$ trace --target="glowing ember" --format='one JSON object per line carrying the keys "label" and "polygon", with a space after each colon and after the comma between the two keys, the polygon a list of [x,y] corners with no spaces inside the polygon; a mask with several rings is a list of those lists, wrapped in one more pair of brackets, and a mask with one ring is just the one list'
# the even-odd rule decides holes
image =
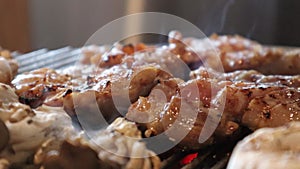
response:
{"label": "glowing ember", "polygon": [[193,153],[195,154],[190,154],[185,157],[181,160],[181,164],[184,165],[185,165],[193,161],[198,155],[198,153]]}

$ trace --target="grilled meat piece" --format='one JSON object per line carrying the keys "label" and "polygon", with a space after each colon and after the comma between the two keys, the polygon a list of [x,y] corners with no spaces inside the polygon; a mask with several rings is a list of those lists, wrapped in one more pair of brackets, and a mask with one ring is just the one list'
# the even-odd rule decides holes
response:
{"label": "grilled meat piece", "polygon": [[252,99],[248,105],[243,115],[242,124],[248,127],[253,130],[265,127],[276,127],[281,126],[289,122],[294,121],[300,121],[300,94],[299,90],[295,89],[287,89],[279,90],[271,92],[259,98]]}
{"label": "grilled meat piece", "polygon": [[[126,116],[129,119],[138,122],[140,126],[145,129],[144,133],[146,137],[154,136],[163,133],[167,130],[171,130],[166,135],[173,140],[177,141],[178,139],[182,138],[180,145],[191,148],[191,146],[195,149],[199,148],[205,144],[199,145],[198,142],[198,138],[201,130],[208,115],[208,107],[210,106],[211,92],[212,91],[210,82],[201,80],[198,81],[194,80],[184,83],[181,81],[171,81],[172,88],[169,87],[170,81],[167,81],[160,84],[152,90],[148,97],[140,97],[136,103],[132,104]],[[212,139],[209,139],[206,144],[212,143]],[[183,137],[184,132],[188,135]],[[215,89],[219,87],[216,84]]]}
{"label": "grilled meat piece", "polygon": [[54,106],[62,106],[62,96],[65,91],[73,86],[72,79],[70,75],[64,74],[60,74],[54,70],[46,68],[42,68],[18,75],[12,82],[16,89],[16,92],[19,97],[20,102],[30,105],[33,109],[45,103]]}
{"label": "grilled meat piece", "polygon": [[201,58],[191,49],[189,45],[183,38],[181,33],[177,31],[171,31],[168,35],[168,41],[169,43],[167,49],[168,50],[175,55],[176,55],[183,61],[192,69],[193,69],[199,65],[201,61]]}
{"label": "grilled meat piece", "polygon": [[[300,58],[300,50],[292,50],[290,51],[285,51],[278,57],[273,57],[275,58],[268,62],[263,61],[263,65],[259,67],[255,68],[257,70],[265,74],[290,75],[299,75],[300,73],[300,64],[299,66]],[[276,49],[272,49],[270,50],[276,51]],[[281,52],[277,52],[277,54],[279,53]]]}
{"label": "grilled meat piece", "polygon": [[178,79],[170,79],[166,80],[163,80],[158,83],[155,87],[153,87],[148,97],[146,97],[140,96],[138,100],[130,106],[126,116],[127,119],[140,123],[145,123],[153,121],[155,117],[159,116],[159,112],[163,111],[165,104],[169,102],[174,95],[178,94],[179,88],[179,84],[183,82],[182,80]]}
{"label": "grilled meat piece", "polygon": [[128,108],[132,102],[134,102],[141,96],[147,96],[152,88],[160,81],[171,77],[168,73],[161,70],[153,66],[142,67],[138,67],[130,69],[122,66],[115,66],[100,73],[90,77],[89,78],[85,87],[73,92],[67,93],[64,97],[64,108],[68,114],[69,114],[73,117],[75,116],[79,116],[84,119],[89,121],[89,123],[97,125],[97,119],[91,117],[99,117],[99,114],[102,114],[106,120],[111,122],[117,117],[121,115],[126,113]]}
{"label": "grilled meat piece", "polygon": [[126,45],[116,44],[110,49],[108,46],[90,46],[82,48],[83,58],[81,59],[81,63],[86,64],[92,64],[98,66],[102,68],[108,68],[122,63],[123,58],[127,55],[132,55],[136,52],[143,51],[149,48],[145,45],[141,43],[140,43],[135,45],[130,44]]}

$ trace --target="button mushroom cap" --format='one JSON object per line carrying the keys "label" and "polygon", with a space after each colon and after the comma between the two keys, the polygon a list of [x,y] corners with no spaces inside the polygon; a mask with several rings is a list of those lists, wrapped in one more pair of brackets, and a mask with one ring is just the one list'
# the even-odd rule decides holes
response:
{"label": "button mushroom cap", "polygon": [[300,150],[300,122],[293,122],[283,126],[275,128],[263,128],[256,131],[237,144],[231,156],[227,169],[263,169],[267,168],[278,169],[286,168],[293,169],[298,169],[300,162],[299,156]]}
{"label": "button mushroom cap", "polygon": [[18,97],[15,93],[14,89],[12,88],[8,85],[1,83],[0,84],[0,120],[4,121],[5,123],[8,121],[13,122],[17,122],[23,120],[25,117],[29,116],[33,116],[34,114],[30,107],[24,104],[19,103],[18,98]]}
{"label": "button mushroom cap", "polygon": [[[76,141],[73,143],[69,142],[71,141],[67,141],[47,140],[42,146],[35,155],[34,160],[36,164],[41,164],[44,169],[55,169],[59,168],[70,169],[79,169],[83,168],[96,169],[103,168],[102,164],[100,167],[100,162],[97,156],[97,153],[87,146],[83,145],[79,143],[75,143]],[[107,165],[107,169],[113,167]]]}
{"label": "button mushroom cap", "polygon": [[0,57],[0,82],[2,83],[9,84],[11,81],[13,77],[13,74],[10,66],[8,61],[5,59]]}
{"label": "button mushroom cap", "polygon": [[0,152],[6,147],[9,141],[9,132],[6,126],[2,120],[0,120],[0,137],[1,135],[0,144]]}
{"label": "button mushroom cap", "polygon": [[[42,106],[32,111],[28,106],[17,102],[12,102],[1,97],[2,93],[9,90],[1,90],[1,84],[0,86],[0,103],[2,103],[0,106],[0,119],[5,122],[5,124],[9,132],[9,146],[5,146],[7,147],[1,151],[0,157],[4,157],[13,165],[17,164],[24,165],[27,163],[28,158],[32,157],[32,156],[45,140],[50,139],[48,138],[60,139],[72,137],[72,136],[77,134],[73,128],[71,120],[68,115],[64,112],[62,108],[58,107],[52,107]],[[0,131],[0,142],[1,144],[3,134]]]}
{"label": "button mushroom cap", "polygon": [[[58,168],[71,169],[92,168],[99,169],[117,169],[121,168],[126,169],[160,169],[160,159],[151,151],[146,148],[146,144],[140,141],[141,137],[141,133],[137,128],[136,124],[128,121],[123,118],[118,118],[104,130],[100,130],[97,132],[92,140],[87,140],[80,135],[79,137],[69,138],[65,138],[61,140],[55,138],[51,138],[43,143],[36,152],[34,156],[34,164],[40,165],[45,169],[54,169]],[[136,139],[127,139],[130,137]],[[144,158],[136,158],[138,157],[146,157]]]}
{"label": "button mushroom cap", "polygon": [[[14,102],[18,102],[18,97],[15,93],[14,89],[10,87],[11,86],[1,83],[0,84],[0,102],[5,103]],[[1,57],[0,59],[1,61]]]}
{"label": "button mushroom cap", "polygon": [[0,161],[0,168],[3,169],[9,169],[9,165],[10,165],[9,161],[7,159],[1,158]]}

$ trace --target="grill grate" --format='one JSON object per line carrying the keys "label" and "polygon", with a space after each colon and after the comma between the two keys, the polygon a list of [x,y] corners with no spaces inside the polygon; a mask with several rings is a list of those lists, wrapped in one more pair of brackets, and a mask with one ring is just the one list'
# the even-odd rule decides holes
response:
{"label": "grill grate", "polygon": [[77,61],[78,61],[81,55],[81,49],[68,46],[66,47],[54,50],[42,49],[25,54],[21,55],[15,55],[14,58],[18,61],[19,65],[19,68],[18,73],[22,73],[45,67],[55,69],[62,69],[69,66],[73,65]]}

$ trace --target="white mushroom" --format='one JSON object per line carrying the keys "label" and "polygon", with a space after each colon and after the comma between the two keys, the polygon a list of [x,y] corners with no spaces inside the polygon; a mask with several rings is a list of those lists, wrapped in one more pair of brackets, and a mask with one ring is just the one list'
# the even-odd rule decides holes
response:
{"label": "white mushroom", "polygon": [[236,146],[231,157],[228,165],[228,169],[264,169],[268,168],[277,169],[281,169],[285,168],[292,169],[298,169],[300,162],[300,122],[293,122],[288,125],[276,128],[263,128],[256,131],[254,133],[247,137]]}

